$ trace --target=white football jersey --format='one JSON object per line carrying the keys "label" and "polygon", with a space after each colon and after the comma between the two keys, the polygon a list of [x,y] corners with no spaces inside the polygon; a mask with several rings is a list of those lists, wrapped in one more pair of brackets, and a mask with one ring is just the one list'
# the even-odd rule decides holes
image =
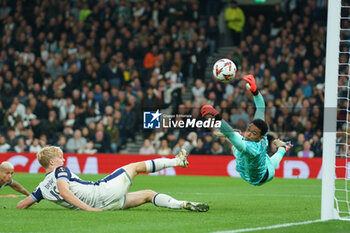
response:
{"label": "white football jersey", "polygon": [[[67,208],[72,209],[77,209],[77,207],[65,201],[60,194],[57,185],[57,181],[62,180],[66,180],[69,184],[70,191],[83,202],[92,207],[106,209],[121,209],[125,203],[124,197],[131,184],[131,181],[123,168],[119,169],[103,179],[96,182],[86,181],[82,180],[76,175],[70,171],[67,167],[62,166],[57,168],[53,171],[47,174],[45,178],[33,192],[30,196],[35,202],[40,202],[40,200],[45,199]],[[121,188],[122,184],[126,188]],[[119,205],[115,205],[117,201]]]}

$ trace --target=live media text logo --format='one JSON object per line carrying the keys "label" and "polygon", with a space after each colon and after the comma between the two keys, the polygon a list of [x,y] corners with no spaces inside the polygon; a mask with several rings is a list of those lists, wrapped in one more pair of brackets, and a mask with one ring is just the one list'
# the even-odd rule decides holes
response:
{"label": "live media text logo", "polygon": [[[209,118],[205,120],[201,120],[194,118],[190,115],[185,115],[179,114],[169,115],[160,113],[159,110],[155,111],[150,111],[144,112],[143,119],[143,129],[149,129],[170,128],[221,128],[221,121],[217,120],[213,118]],[[161,118],[162,115],[162,120]]]}

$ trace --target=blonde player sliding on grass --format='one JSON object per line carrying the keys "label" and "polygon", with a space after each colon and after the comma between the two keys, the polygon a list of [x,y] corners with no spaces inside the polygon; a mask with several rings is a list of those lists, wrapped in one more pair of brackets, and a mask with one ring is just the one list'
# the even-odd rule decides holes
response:
{"label": "blonde player sliding on grass", "polygon": [[[268,142],[266,132],[267,134],[268,127],[264,120],[265,110],[265,104],[262,96],[257,89],[253,75],[246,75],[243,79],[248,82],[247,88],[252,92],[254,101],[257,109],[254,116],[254,121],[250,123],[243,137],[239,133],[234,131],[224,119],[219,130],[222,131],[215,134],[225,136],[233,145],[232,149],[236,159],[236,168],[242,178],[247,182],[253,185],[261,185],[273,179],[275,174],[275,170],[278,166],[285,153],[289,150],[292,145],[288,142],[284,142],[278,139],[273,141],[274,145],[279,149],[273,156],[269,157],[267,153]],[[221,119],[218,112],[211,105],[206,105],[201,108],[202,117],[214,117],[217,119]]]}
{"label": "blonde player sliding on grass", "polygon": [[[27,196],[31,195],[30,194],[22,185],[12,179],[14,172],[14,168],[12,164],[9,162],[5,161],[0,164],[0,190],[6,186],[9,186],[16,191],[21,193]],[[7,195],[0,195],[0,197],[6,197],[17,198],[18,196],[13,194],[9,194]]]}
{"label": "blonde player sliding on grass", "polygon": [[49,146],[41,149],[37,154],[37,158],[39,162],[46,170],[46,177],[32,193],[30,196],[18,203],[17,208],[24,209],[43,199],[51,201],[59,205],[72,209],[79,209],[91,211],[113,210],[126,209],[138,206],[151,201],[156,207],[165,207],[173,209],[186,209],[192,211],[205,212],[209,210],[209,206],[204,203],[200,203],[184,201],[179,201],[165,194],[157,193],[151,190],[145,190],[127,193],[133,180],[139,173],[148,173],[158,171],[168,167],[187,167],[188,163],[187,158],[187,153],[184,149],[172,159],[163,158],[133,163],[122,167],[118,169],[103,179],[96,182],[90,182],[81,180],[78,176],[72,173],[67,167],[63,166],[64,162],[63,153],[59,147]]}

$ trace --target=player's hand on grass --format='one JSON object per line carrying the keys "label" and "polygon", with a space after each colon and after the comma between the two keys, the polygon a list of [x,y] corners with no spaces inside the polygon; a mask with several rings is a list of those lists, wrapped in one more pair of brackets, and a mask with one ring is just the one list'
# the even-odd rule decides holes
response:
{"label": "player's hand on grass", "polygon": [[247,82],[247,90],[249,86],[249,90],[253,93],[254,93],[258,90],[257,89],[254,76],[252,75],[247,75],[242,78]]}
{"label": "player's hand on grass", "polygon": [[92,211],[97,212],[104,211],[101,209],[90,207],[90,208],[86,210],[88,211]]}
{"label": "player's hand on grass", "polygon": [[0,197],[11,198],[18,198],[18,196],[13,194],[10,194],[6,195],[2,195],[4,196],[0,195]]}

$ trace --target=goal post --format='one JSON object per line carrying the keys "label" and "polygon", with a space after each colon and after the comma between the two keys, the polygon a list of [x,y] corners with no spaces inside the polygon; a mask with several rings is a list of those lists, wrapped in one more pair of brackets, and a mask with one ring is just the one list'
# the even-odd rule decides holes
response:
{"label": "goal post", "polygon": [[[350,20],[350,14],[342,15],[343,9],[347,14],[350,10],[350,6],[342,6],[342,0],[333,0],[328,2],[327,36],[326,53],[325,82],[324,109],[323,155],[322,166],[322,187],[321,210],[321,220],[339,219],[350,220],[350,214],[349,199],[350,191],[348,182],[350,170],[348,147],[349,121],[349,103],[350,99],[349,92],[349,60],[342,61],[340,47],[343,42],[350,42],[350,38],[341,38],[341,31],[347,30],[350,31],[350,28],[343,28],[342,20]],[[338,123],[344,124],[346,126],[341,133],[345,135],[345,142],[340,142],[337,139]],[[339,110],[346,112],[345,119],[339,120],[337,115]],[[346,88],[346,96],[339,95],[338,88]],[[336,164],[336,160],[338,156],[342,156],[342,165]],[[345,155],[339,152],[339,148],[345,144]],[[341,72],[340,66],[347,66],[347,72]],[[341,177],[337,178],[336,173],[342,168],[342,173]],[[347,78],[345,83],[339,79],[343,77]],[[347,54],[347,58],[350,54],[348,49]],[[338,183],[340,187],[337,187]]]}

